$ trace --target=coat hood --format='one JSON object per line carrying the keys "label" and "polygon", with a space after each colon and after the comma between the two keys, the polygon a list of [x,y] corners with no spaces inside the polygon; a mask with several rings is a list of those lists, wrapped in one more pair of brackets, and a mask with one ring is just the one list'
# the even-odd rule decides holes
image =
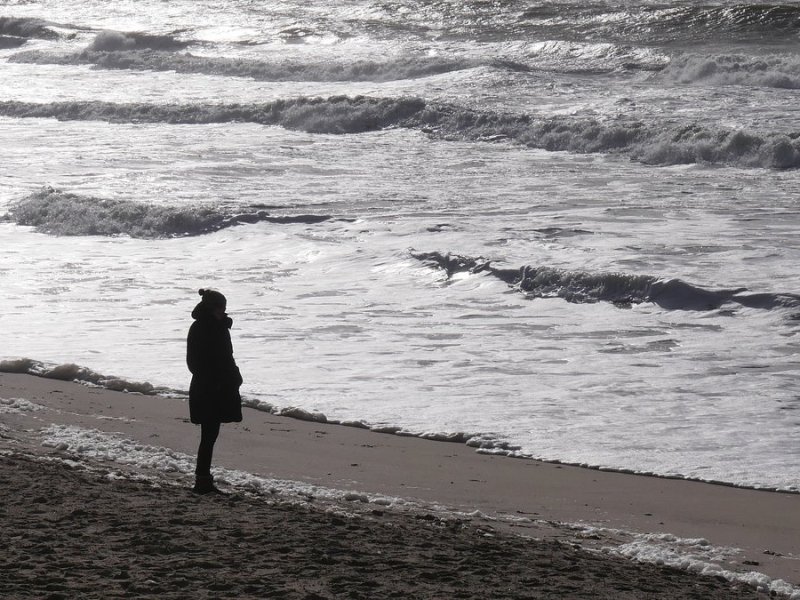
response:
{"label": "coat hood", "polygon": [[[191,314],[192,318],[199,321],[206,321],[217,322],[217,320],[213,313],[214,307],[206,302],[202,301],[196,305]],[[232,326],[233,322],[231,318],[226,316],[220,323],[224,324],[229,330]]]}

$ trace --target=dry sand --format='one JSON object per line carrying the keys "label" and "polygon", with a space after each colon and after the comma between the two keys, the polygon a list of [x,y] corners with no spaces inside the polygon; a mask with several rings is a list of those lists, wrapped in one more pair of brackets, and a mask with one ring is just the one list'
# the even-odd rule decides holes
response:
{"label": "dry sand", "polygon": [[[188,491],[191,475],[87,458],[77,447],[42,447],[42,430],[52,423],[78,426],[193,456],[199,430],[186,422],[186,406],[181,400],[121,393],[24,375],[0,374],[0,493],[2,504],[0,593],[7,598],[110,598],[114,597],[219,598],[758,598],[761,593],[714,577],[630,561],[615,555],[613,549],[636,540],[633,533],[665,533],[708,540],[709,546],[735,547],[721,566],[729,573],[757,572],[800,585],[800,495],[761,492],[700,483],[621,474],[478,454],[463,445],[381,434],[355,428],[301,421],[247,409],[243,424],[223,427],[215,458],[215,466],[319,487],[360,492],[336,499],[277,493],[256,494],[250,488],[226,487],[227,496],[197,496]],[[393,505],[345,500],[366,498],[359,494],[406,499]],[[24,399],[42,408],[26,411],[10,399]],[[596,525],[593,530],[564,524]]]}

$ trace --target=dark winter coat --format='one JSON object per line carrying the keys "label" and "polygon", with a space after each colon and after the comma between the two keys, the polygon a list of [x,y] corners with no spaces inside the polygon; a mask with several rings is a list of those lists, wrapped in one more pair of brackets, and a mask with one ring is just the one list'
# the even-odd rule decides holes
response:
{"label": "dark winter coat", "polygon": [[232,325],[231,318],[217,319],[211,312],[211,307],[201,301],[193,311],[192,316],[195,321],[190,328],[187,340],[187,365],[192,374],[190,389],[190,421],[196,424],[217,422],[222,423],[242,421],[241,402],[239,391],[242,380],[239,370],[234,360],[232,344],[229,330]]}

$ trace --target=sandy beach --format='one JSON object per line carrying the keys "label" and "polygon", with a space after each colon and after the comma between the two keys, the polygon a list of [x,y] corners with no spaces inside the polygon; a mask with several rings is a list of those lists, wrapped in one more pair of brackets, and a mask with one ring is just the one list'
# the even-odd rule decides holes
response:
{"label": "sandy beach", "polygon": [[215,473],[226,496],[197,496],[189,491],[198,430],[188,422],[187,407],[182,399],[116,392],[70,382],[0,373],[0,460],[4,597],[15,598],[266,598],[755,598],[778,594],[799,597],[800,575],[800,495],[750,490],[696,482],[631,475],[481,454],[462,444],[438,442],[292,418],[246,409],[244,423],[224,427],[215,454]]}

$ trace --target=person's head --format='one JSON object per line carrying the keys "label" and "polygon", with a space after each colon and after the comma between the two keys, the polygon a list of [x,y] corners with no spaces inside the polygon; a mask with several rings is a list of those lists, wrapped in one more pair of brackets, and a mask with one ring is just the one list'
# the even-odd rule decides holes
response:
{"label": "person's head", "polygon": [[208,312],[218,319],[223,319],[226,315],[227,301],[224,295],[216,290],[206,289],[200,289],[198,293],[202,298],[202,304],[206,306]]}

